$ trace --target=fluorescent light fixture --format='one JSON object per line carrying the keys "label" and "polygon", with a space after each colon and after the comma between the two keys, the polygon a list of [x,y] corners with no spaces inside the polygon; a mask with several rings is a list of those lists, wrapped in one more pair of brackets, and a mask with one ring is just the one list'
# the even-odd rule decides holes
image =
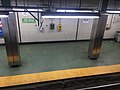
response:
{"label": "fluorescent light fixture", "polygon": [[[14,11],[25,11],[26,9],[16,8],[13,8]],[[31,11],[44,11],[41,9],[28,9],[26,10]]]}
{"label": "fluorescent light fixture", "polygon": [[12,13],[14,12],[10,12],[8,13]]}
{"label": "fluorescent light fixture", "polygon": [[26,9],[29,11],[44,11],[41,9]]}
{"label": "fluorescent light fixture", "polygon": [[100,11],[94,10],[92,11],[98,13]]}
{"label": "fluorescent light fixture", "polygon": [[58,9],[57,12],[99,12],[96,10],[70,10]]}
{"label": "fluorescent light fixture", "polygon": [[0,17],[8,17],[8,15],[0,15]]}
{"label": "fluorescent light fixture", "polygon": [[43,9],[39,9],[39,11],[43,11]]}
{"label": "fluorescent light fixture", "polygon": [[116,13],[117,14],[118,13],[119,15],[120,11],[115,11],[109,10],[105,12],[110,13]]}
{"label": "fluorescent light fixture", "polygon": [[99,16],[42,16],[42,18],[72,18],[70,19],[75,18],[81,18],[86,19],[86,18],[90,19],[95,18],[99,18]]}
{"label": "fluorescent light fixture", "polygon": [[14,11],[24,11],[24,9],[17,8],[13,8]]}
{"label": "fluorescent light fixture", "polygon": [[90,10],[66,10],[61,9],[57,10],[57,12],[93,12]]}

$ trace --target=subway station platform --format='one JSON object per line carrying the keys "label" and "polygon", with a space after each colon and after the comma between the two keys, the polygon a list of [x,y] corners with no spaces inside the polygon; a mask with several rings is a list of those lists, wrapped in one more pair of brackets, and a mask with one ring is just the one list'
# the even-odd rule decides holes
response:
{"label": "subway station platform", "polygon": [[7,65],[7,60],[5,48],[4,46],[0,46],[0,67],[1,65],[0,72],[0,87],[13,86],[18,85],[22,85],[34,83],[43,82],[53,81],[73,78],[85,77],[98,75],[102,75],[115,73],[119,73],[120,71],[120,48],[120,44],[116,42],[113,40],[109,40],[107,41],[103,41],[103,43],[100,58],[97,60],[90,60],[87,55],[89,42],[87,41],[74,42],[54,43],[34,44],[26,44],[20,45],[20,52],[21,56],[22,66],[13,68],[9,68],[8,63]]}

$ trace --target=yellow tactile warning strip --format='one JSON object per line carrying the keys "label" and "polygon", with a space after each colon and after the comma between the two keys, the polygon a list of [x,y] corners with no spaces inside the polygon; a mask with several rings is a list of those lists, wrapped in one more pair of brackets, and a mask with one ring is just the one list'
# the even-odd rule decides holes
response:
{"label": "yellow tactile warning strip", "polygon": [[33,83],[42,82],[56,80],[65,79],[78,77],[82,77],[96,75],[106,74],[120,72],[120,64],[117,65],[103,66],[94,67],[86,68],[70,69],[66,70],[62,70],[47,72],[38,73],[30,74],[25,74],[21,75],[11,76],[0,77],[0,87],[13,86],[17,85],[21,85]]}

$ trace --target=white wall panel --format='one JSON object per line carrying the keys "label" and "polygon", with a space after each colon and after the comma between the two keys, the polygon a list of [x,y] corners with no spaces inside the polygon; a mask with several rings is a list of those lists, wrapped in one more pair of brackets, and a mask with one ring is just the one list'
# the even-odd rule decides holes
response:
{"label": "white wall panel", "polygon": [[77,40],[85,40],[90,39],[91,32],[92,28],[93,19],[87,19],[89,20],[85,19],[79,19],[79,25],[78,32],[78,36]]}
{"label": "white wall panel", "polygon": [[[120,31],[120,17],[117,13],[116,15],[113,15],[113,18],[111,24],[110,29],[105,31],[104,38],[114,38],[116,31]],[[109,17],[112,17],[112,15],[109,15]],[[109,19],[108,17],[108,21],[111,21]]]}
{"label": "white wall panel", "polygon": [[[113,19],[112,16],[112,14],[110,14],[108,15],[107,26],[110,28],[107,30],[105,30],[104,39],[107,39],[114,38],[115,33],[116,31],[120,31],[120,16],[118,15],[113,15]],[[80,19],[79,22],[78,38],[78,40],[83,40],[90,39],[90,38],[92,27],[93,20],[91,19],[90,18],[88,23],[84,23],[84,19]],[[112,18],[112,23],[111,21]]]}
{"label": "white wall panel", "polygon": [[[77,23],[77,19],[61,19],[62,27],[62,31],[60,32],[57,31],[57,26],[59,23],[59,19],[53,19],[53,21],[55,24],[55,29],[54,31],[50,31],[49,26],[50,22],[51,24],[51,19],[44,19],[44,25],[43,23],[44,31],[43,33],[39,31],[39,27],[37,26],[37,22],[35,23],[22,23],[22,18],[33,18],[29,13],[23,14],[24,13],[19,13],[20,27],[21,36],[22,42],[36,42],[49,41],[53,41],[70,40],[75,40],[76,35]],[[88,19],[88,23],[85,19],[79,19],[79,21],[78,36],[77,40],[83,40],[90,39],[90,38],[92,27],[93,20],[92,19]],[[113,17],[112,24],[111,23],[111,19],[112,15],[109,15],[107,24],[111,24],[112,25],[107,25],[110,27],[107,31],[106,29],[105,32],[104,38],[114,38],[115,32],[119,30],[120,32],[120,16],[118,15],[114,15]],[[1,38],[0,41],[0,42],[4,42]],[[19,36],[19,31],[18,33],[18,38]],[[36,16],[35,12],[34,15]],[[18,28],[18,25],[17,26]]]}
{"label": "white wall panel", "polygon": [[22,18],[26,18],[24,17],[30,18],[34,18],[29,14],[28,13],[25,17],[22,13],[19,13],[20,19],[20,26],[21,32],[22,42],[34,42],[49,41],[54,41],[69,40],[75,40],[76,31],[77,27],[77,19],[61,19],[62,27],[62,31],[60,32],[57,31],[57,26],[59,23],[59,19],[53,19],[53,23],[55,24],[55,30],[53,31],[52,32],[49,28],[49,24],[51,23],[51,19],[44,19],[44,21],[43,25],[44,31],[43,33],[39,31],[37,24],[38,23],[22,23]]}
{"label": "white wall panel", "polygon": [[[60,32],[57,31],[57,26],[59,23],[59,19],[53,19],[53,21],[55,24],[55,29],[54,31],[50,31],[49,26],[50,22],[51,24],[51,19],[44,19],[44,25],[43,23],[44,31],[43,33],[39,31],[39,27],[37,26],[37,22],[35,23],[22,23],[22,18],[34,18],[28,13],[19,13],[20,27],[21,36],[22,42],[36,42],[49,41],[53,41],[70,40],[75,40],[77,27],[77,19],[61,19],[62,27],[62,31]],[[79,20],[78,36],[77,40],[83,40],[90,39],[90,35],[91,33],[93,20],[89,18],[87,22],[85,19],[79,19]],[[104,39],[107,38],[114,38],[115,33],[116,31],[120,31],[120,16],[118,15],[113,15],[112,23],[111,20],[112,15],[109,15],[107,23],[107,26],[110,28],[107,30],[105,30]],[[0,38],[0,44],[4,43],[4,39],[2,38]],[[17,13],[16,15],[17,29],[18,30],[19,30],[18,28],[18,24]],[[20,42],[19,31],[18,32],[18,38]],[[34,15],[36,16],[35,12]]]}
{"label": "white wall panel", "polygon": [[[53,23],[54,22],[56,24],[55,31],[51,32],[49,29],[49,25],[51,21],[51,19],[45,19],[45,25],[44,23],[45,31],[47,33],[43,34],[46,36],[43,36],[43,40],[48,40],[52,41],[56,40],[54,41],[61,40],[75,40],[77,25],[77,19],[61,19],[62,27],[62,31],[60,32],[57,31],[57,26],[59,23],[59,19],[54,19]],[[45,26],[48,25],[48,27]]]}

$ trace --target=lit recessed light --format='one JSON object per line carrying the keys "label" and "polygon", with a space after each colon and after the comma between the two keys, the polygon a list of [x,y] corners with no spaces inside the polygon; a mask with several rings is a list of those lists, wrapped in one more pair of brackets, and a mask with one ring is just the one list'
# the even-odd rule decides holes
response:
{"label": "lit recessed light", "polygon": [[[25,11],[26,9],[16,8],[13,8],[14,11]],[[43,11],[43,9],[28,9],[26,10],[31,11]]]}
{"label": "lit recessed light", "polygon": [[24,9],[17,8],[13,8],[14,11],[24,11]]}
{"label": "lit recessed light", "polygon": [[118,13],[119,15],[120,11],[115,11],[109,10],[105,12],[110,13]]}
{"label": "lit recessed light", "polygon": [[0,17],[8,17],[8,15],[0,15]]}
{"label": "lit recessed light", "polygon": [[57,12],[89,12],[87,13],[92,12],[99,12],[96,10],[70,10],[58,9]]}
{"label": "lit recessed light", "polygon": [[95,18],[100,18],[97,16],[42,16],[42,18],[72,18],[70,19],[75,18],[81,18],[85,19],[86,18],[90,19]]}

